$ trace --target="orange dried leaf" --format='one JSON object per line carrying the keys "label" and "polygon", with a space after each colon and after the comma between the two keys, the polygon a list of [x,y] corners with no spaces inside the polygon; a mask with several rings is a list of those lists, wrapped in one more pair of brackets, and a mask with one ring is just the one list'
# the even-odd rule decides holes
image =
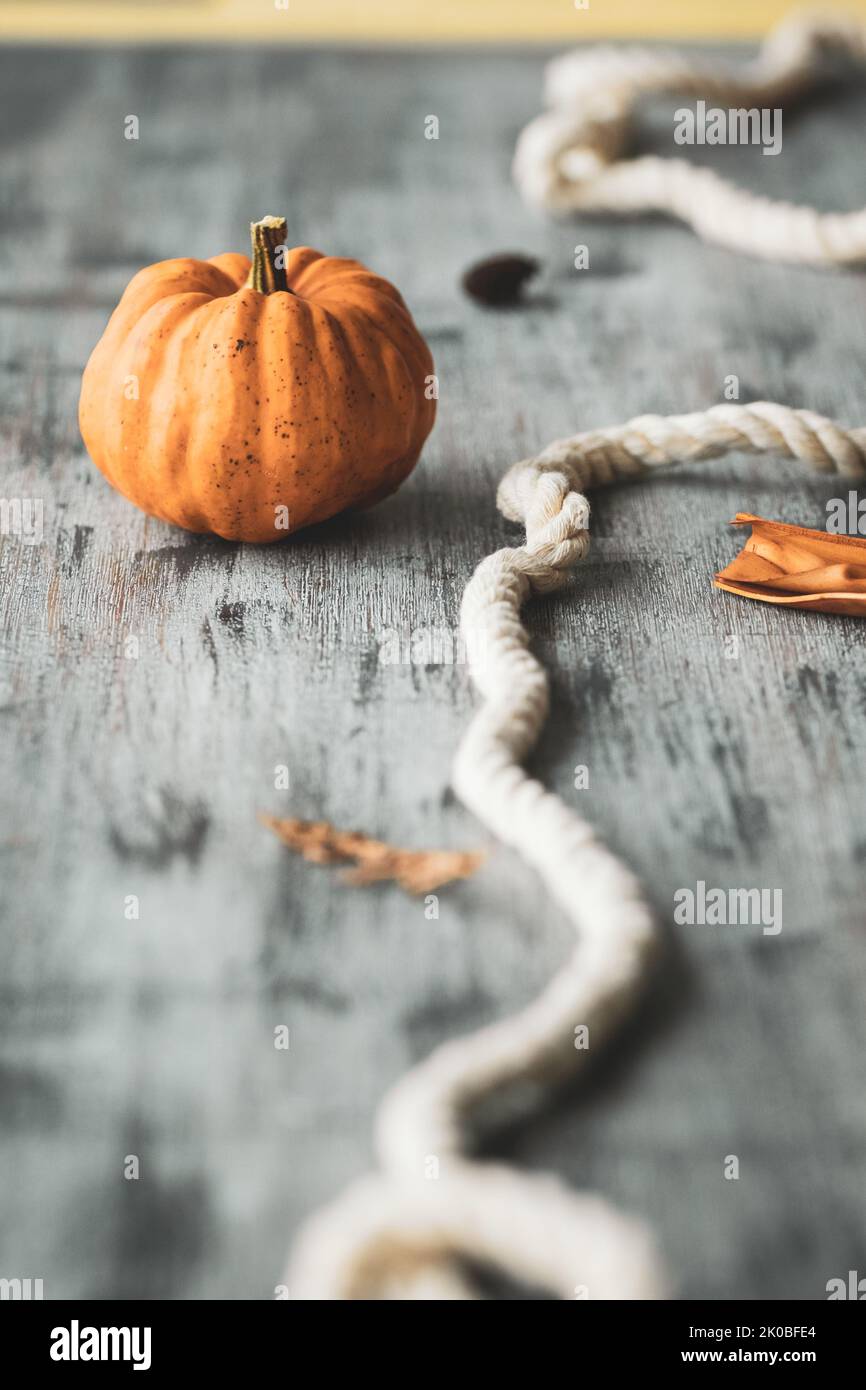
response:
{"label": "orange dried leaf", "polygon": [[751,537],[737,557],[714,578],[716,586],[731,593],[769,603],[854,616],[866,616],[866,540],[846,535],[836,535],[771,521],[749,514],[736,515],[733,525],[751,525]]}
{"label": "orange dried leaf", "polygon": [[355,867],[342,876],[347,883],[362,886],[381,881],[394,881],[409,894],[422,895],[434,891],[450,882],[472,876],[487,856],[478,852],[406,850],[394,847],[355,831],[340,831],[326,822],[311,822],[293,818],[280,819],[259,813],[260,822],[274,832],[287,847],[300,854],[309,862],[324,864],[354,861]]}

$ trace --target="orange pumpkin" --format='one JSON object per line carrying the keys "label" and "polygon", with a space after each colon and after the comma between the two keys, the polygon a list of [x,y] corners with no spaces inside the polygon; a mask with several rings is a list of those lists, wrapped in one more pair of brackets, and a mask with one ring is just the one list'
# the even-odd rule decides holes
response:
{"label": "orange pumpkin", "polygon": [[286,222],[269,217],[252,225],[253,260],[231,252],[206,261],[173,258],[142,269],[129,283],[84,371],[79,410],[81,434],[94,462],[116,488],[145,512],[196,532],[213,532],[229,539],[269,542],[349,508],[368,506],[393,492],[411,471],[434,421],[436,407],[432,357],[397,289],[354,260],[328,257],[307,247],[285,250]]}

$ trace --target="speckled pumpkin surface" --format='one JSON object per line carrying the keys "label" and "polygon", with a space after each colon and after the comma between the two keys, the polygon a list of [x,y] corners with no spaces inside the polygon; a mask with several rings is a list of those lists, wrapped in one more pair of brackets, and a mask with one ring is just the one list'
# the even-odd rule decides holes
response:
{"label": "speckled pumpkin surface", "polygon": [[286,252],[284,280],[265,263],[253,288],[256,264],[233,252],[209,260],[173,259],[144,268],[129,283],[84,371],[79,410],[80,429],[92,460],[116,488],[145,512],[196,532],[211,532],[232,539],[269,543],[348,508],[371,505],[395,490],[412,469],[435,419],[432,357],[396,287],[353,260],[328,257],[302,246]]}

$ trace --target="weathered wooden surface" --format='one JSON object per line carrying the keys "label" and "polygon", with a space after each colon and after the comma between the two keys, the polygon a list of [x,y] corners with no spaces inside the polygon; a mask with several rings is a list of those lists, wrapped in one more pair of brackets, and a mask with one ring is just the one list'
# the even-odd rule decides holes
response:
{"label": "weathered wooden surface", "polygon": [[[438,922],[394,889],[347,890],[332,872],[297,863],[256,822],[257,809],[326,818],[412,845],[476,846],[486,837],[448,792],[450,758],[474,705],[461,664],[386,664],[381,643],[393,629],[454,628],[461,588],[477,559],[515,534],[494,510],[494,486],[507,465],[556,436],[645,412],[696,409],[721,399],[726,375],[739,375],[742,399],[769,397],[863,423],[866,277],[766,265],[709,248],[667,222],[547,224],[520,206],[507,172],[516,130],[539,106],[542,53],[67,52],[6,50],[0,57],[0,341],[2,496],[44,500],[44,543],[2,538],[2,697],[3,1131],[0,1140],[4,1276],[44,1277],[46,1296],[271,1297],[296,1223],[371,1163],[371,1114],[386,1085],[433,1045],[530,999],[568,949],[567,929],[518,861],[499,850],[473,882],[443,892]],[[589,1085],[489,1141],[490,1150],[600,1190],[656,1225],[681,1293],[690,1297],[823,1298],[826,1281],[866,1261],[863,1201],[866,948],[862,887],[866,852],[864,628],[853,621],[767,609],[713,591],[708,580],[739,544],[725,524],[738,509],[817,526],[840,484],[765,461],[734,459],[594,496],[592,557],[569,592],[534,606],[529,619],[554,682],[554,712],[534,766],[592,817],[646,880],[670,946],[653,999]],[[292,239],[363,259],[401,285],[434,351],[441,380],[441,417],[418,472],[390,503],[271,550],[188,536],[138,514],[92,470],[76,431],[79,372],[127,278],[145,261],[243,248],[249,218],[285,210]],[[784,153],[770,160],[754,149],[695,152],[751,186],[840,208],[862,204],[863,95],[844,93],[785,125]],[[784,929],[672,927],[673,892],[696,883],[784,889]],[[530,308],[495,315],[462,298],[458,275],[473,258],[510,247],[542,255],[547,271]],[[645,145],[672,154],[671,105],[648,125]],[[590,246],[590,271],[572,269],[574,244]],[[590,790],[572,790],[574,765],[589,765]],[[122,138],[127,113],[141,117],[139,143]],[[290,1052],[274,1050],[276,1025],[291,1028]],[[291,791],[274,790],[276,765],[289,765]],[[426,115],[439,115],[440,140],[424,140]],[[140,1181],[122,1177],[129,1154],[140,1157]],[[740,1156],[739,1181],[722,1177],[729,1154]],[[140,921],[124,917],[127,896],[140,898]]]}

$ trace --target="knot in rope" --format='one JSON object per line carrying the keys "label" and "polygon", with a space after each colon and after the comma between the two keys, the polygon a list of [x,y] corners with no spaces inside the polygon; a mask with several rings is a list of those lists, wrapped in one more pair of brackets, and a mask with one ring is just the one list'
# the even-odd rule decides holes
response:
{"label": "knot in rope", "polygon": [[534,483],[535,492],[526,522],[526,543],[515,553],[515,562],[529,579],[533,589],[538,592],[549,592],[561,586],[567,579],[572,569],[588,553],[590,506],[584,495],[571,489],[570,481],[564,473],[538,473]]}

